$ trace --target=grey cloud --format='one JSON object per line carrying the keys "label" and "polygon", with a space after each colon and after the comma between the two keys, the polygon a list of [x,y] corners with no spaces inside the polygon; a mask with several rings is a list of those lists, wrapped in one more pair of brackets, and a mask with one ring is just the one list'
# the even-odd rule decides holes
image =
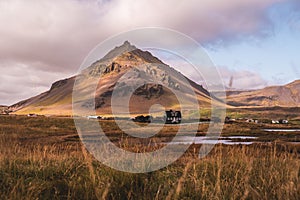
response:
{"label": "grey cloud", "polygon": [[47,90],[48,90],[54,80],[58,80],[64,77],[68,77],[72,74],[67,73],[63,73],[51,72],[41,70],[37,70],[21,63],[15,63],[12,62],[8,63],[0,63],[0,68],[2,69],[2,73],[0,75],[0,100],[1,104],[8,105],[14,103],[23,99],[29,98]]}
{"label": "grey cloud", "polygon": [[[285,0],[229,0],[225,1],[213,0],[204,0],[178,1],[170,0],[158,1],[132,0],[125,1],[121,0],[102,1],[92,0],[87,1],[69,0],[62,0],[58,1],[44,0],[37,1],[31,0],[24,1],[12,0],[1,0],[0,5],[0,66],[6,75],[0,75],[1,80],[5,79],[5,83],[0,83],[0,103],[13,103],[18,100],[34,95],[43,91],[47,85],[56,80],[76,73],[81,63],[90,50],[101,41],[114,34],[134,28],[146,26],[161,26],[178,30],[195,38],[200,42],[205,43],[228,40],[232,40],[241,36],[259,33],[270,25],[265,13],[266,9],[276,3]],[[24,78],[21,65],[27,66],[28,74],[34,78]],[[3,95],[4,91],[12,92],[8,95]],[[13,68],[15,74],[9,74]],[[17,88],[6,90],[12,88],[12,84]]]}
{"label": "grey cloud", "polygon": [[66,68],[72,70],[76,69],[90,49],[107,37],[118,32],[142,26],[163,26],[176,29],[196,38],[201,42],[208,42],[228,37],[238,36],[242,34],[251,34],[258,31],[267,24],[265,19],[264,10],[278,0],[249,0],[241,1],[237,0],[223,1],[209,0],[199,1],[193,0],[188,3],[180,1],[176,2],[172,0],[158,1],[149,2],[144,0],[133,0],[123,1],[119,0],[103,1],[82,1],[62,0],[59,4],[54,1],[26,1],[9,0],[0,2],[0,22],[2,25],[0,28],[0,34],[5,39],[0,42],[0,59],[15,60],[26,62],[38,61],[47,65],[52,65],[44,70],[59,71]]}
{"label": "grey cloud", "polygon": [[230,83],[230,79],[232,78],[232,88],[237,89],[257,89],[265,87],[268,85],[268,82],[262,78],[262,77],[259,73],[251,71],[245,70],[238,71],[224,66],[218,66],[218,69],[225,85],[225,86],[229,87]]}

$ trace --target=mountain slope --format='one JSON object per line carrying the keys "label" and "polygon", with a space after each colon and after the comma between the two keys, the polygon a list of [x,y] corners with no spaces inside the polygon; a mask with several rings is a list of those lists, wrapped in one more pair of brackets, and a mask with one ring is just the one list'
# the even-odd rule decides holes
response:
{"label": "mountain slope", "polygon": [[56,82],[52,84],[51,89],[43,93],[28,99],[24,100],[13,105],[9,107],[9,110],[18,114],[27,114],[31,113],[42,114],[68,115],[72,109],[72,91],[75,79],[75,76],[70,78],[61,80]]}
{"label": "mountain slope", "polygon": [[246,91],[244,92],[240,91],[236,93],[232,92],[227,94],[227,104],[234,106],[257,106],[270,107],[274,106],[289,107],[300,107],[300,79],[293,82],[283,86],[275,86],[267,87],[263,89],[251,91]]}
{"label": "mountain slope", "polygon": [[0,105],[0,114],[6,114],[6,112],[8,108],[8,106]]}
{"label": "mountain slope", "polygon": [[[140,50],[126,41],[123,45],[115,48],[99,60],[94,63],[80,74],[74,77],[58,81],[52,84],[50,90],[41,94],[13,105],[8,108],[17,114],[26,114],[30,113],[60,115],[72,115],[72,93],[75,80],[80,80],[80,86],[82,93],[79,100],[74,103],[83,107],[95,106],[98,114],[111,114],[111,97],[114,92],[118,96],[115,101],[119,101],[120,106],[124,101],[124,98],[130,94],[132,94],[129,107],[130,111],[134,113],[147,113],[153,104],[160,104],[169,109],[173,108],[176,109],[180,108],[180,104],[173,91],[179,94],[183,100],[183,104],[188,105],[193,101],[192,93],[187,91],[190,84],[195,93],[200,106],[205,107],[209,106],[211,101],[209,93],[201,86],[195,83],[174,69],[164,63],[149,52]],[[95,105],[93,105],[93,99],[89,99],[93,93],[92,84],[98,82],[96,90]],[[122,106],[119,107],[121,114],[122,112]],[[135,88],[138,83],[139,87]],[[100,81],[98,80],[101,75]]]}

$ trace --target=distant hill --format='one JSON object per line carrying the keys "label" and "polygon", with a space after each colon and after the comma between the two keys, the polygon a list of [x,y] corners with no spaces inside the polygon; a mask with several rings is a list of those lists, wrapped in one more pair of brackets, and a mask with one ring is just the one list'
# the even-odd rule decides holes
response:
{"label": "distant hill", "polygon": [[9,106],[0,105],[0,114],[5,114],[6,112],[4,111],[7,111],[8,107]]}
{"label": "distant hill", "polygon": [[300,107],[300,79],[286,85],[280,86],[275,86],[267,87],[263,89],[248,91],[227,91],[227,102],[229,105],[238,107],[243,106],[253,106],[272,107],[276,106],[285,107]]}
{"label": "distant hill", "polygon": [[[120,102],[123,95],[133,92],[130,102],[130,111],[134,113],[140,113],[147,112],[152,104],[159,104],[163,105],[167,108],[178,108],[179,104],[177,99],[172,92],[168,89],[171,88],[179,92],[184,98],[185,103],[188,105],[192,97],[184,91],[188,86],[186,82],[182,81],[183,76],[192,87],[196,95],[200,106],[205,107],[210,107],[211,99],[209,92],[201,86],[192,81],[154,56],[149,52],[140,50],[126,41],[123,45],[116,47],[86,69],[79,75],[58,81],[52,84],[51,88],[47,91],[41,94],[17,103],[9,107],[11,111],[17,114],[26,114],[30,113],[58,115],[72,115],[72,92],[75,80],[77,76],[84,77],[80,83],[85,92],[82,96],[82,101],[86,102],[81,106],[91,106],[92,100],[88,98],[92,92],[90,88],[91,83],[97,80],[101,77],[96,93],[95,106],[97,113],[106,114],[111,112],[111,96],[118,80],[122,88],[119,95]],[[161,81],[162,84],[149,83],[151,79]],[[124,75],[131,70],[133,72],[130,77],[124,78]],[[134,90],[133,87],[137,82],[142,86]],[[169,88],[164,87],[163,85],[167,85]]]}

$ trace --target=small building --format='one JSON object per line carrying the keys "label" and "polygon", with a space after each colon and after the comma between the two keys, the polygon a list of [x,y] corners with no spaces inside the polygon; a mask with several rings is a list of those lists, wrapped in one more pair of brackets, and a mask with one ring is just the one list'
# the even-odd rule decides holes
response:
{"label": "small building", "polygon": [[177,124],[181,123],[182,117],[181,112],[179,111],[168,110],[170,111],[165,111],[165,124]]}
{"label": "small building", "polygon": [[278,124],[281,123],[277,120],[272,120],[272,124]]}
{"label": "small building", "polygon": [[272,120],[272,124],[288,124],[289,121],[284,119],[279,119],[281,120]]}
{"label": "small building", "polygon": [[247,119],[246,122],[249,123],[253,123],[255,121],[252,119]]}
{"label": "small building", "polygon": [[97,116],[91,115],[86,117],[89,119],[101,119],[101,116]]}
{"label": "small building", "polygon": [[246,122],[249,123],[259,123],[258,119],[247,119]]}
{"label": "small building", "polygon": [[288,120],[280,119],[279,122],[281,124],[288,124]]}
{"label": "small building", "polygon": [[230,124],[236,122],[236,119],[233,119],[228,116],[226,116],[225,121],[225,123]]}

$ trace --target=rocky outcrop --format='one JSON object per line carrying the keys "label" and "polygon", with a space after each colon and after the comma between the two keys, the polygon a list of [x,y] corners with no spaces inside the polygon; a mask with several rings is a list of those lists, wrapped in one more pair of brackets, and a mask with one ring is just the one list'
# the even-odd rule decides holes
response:
{"label": "rocky outcrop", "polygon": [[164,90],[162,85],[158,84],[144,84],[144,85],[140,87],[136,90],[134,91],[134,95],[143,96],[148,99],[155,97],[156,98],[164,94]]}
{"label": "rocky outcrop", "polygon": [[124,53],[133,51],[137,49],[134,45],[132,45],[127,41],[126,40],[123,44],[123,45],[116,47],[112,50],[107,53],[103,58],[96,62],[103,62],[111,60]]}
{"label": "rocky outcrop", "polygon": [[111,72],[120,72],[122,67],[120,64],[113,62],[112,64],[106,67],[103,73],[103,74],[107,74]]}
{"label": "rocky outcrop", "polygon": [[68,80],[69,79],[62,79],[64,80],[60,80],[53,83],[50,89],[50,91],[55,89],[58,88],[59,88],[64,85],[67,84]]}

